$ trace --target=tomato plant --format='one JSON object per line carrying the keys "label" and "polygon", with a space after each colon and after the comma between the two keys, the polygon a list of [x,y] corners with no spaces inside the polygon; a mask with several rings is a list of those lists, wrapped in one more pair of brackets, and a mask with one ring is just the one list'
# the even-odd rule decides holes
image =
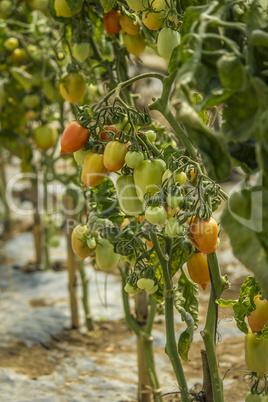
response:
{"label": "tomato plant", "polygon": [[214,218],[210,217],[212,218],[204,220],[197,218],[195,218],[189,228],[189,232],[191,240],[197,249],[203,253],[206,254],[214,253],[217,247],[218,231],[218,225]]}
{"label": "tomato plant", "polygon": [[72,153],[79,150],[87,143],[89,136],[90,132],[87,128],[82,126],[81,124],[76,121],[70,124],[65,128],[61,137],[61,142],[60,140],[61,148],[61,153]]}

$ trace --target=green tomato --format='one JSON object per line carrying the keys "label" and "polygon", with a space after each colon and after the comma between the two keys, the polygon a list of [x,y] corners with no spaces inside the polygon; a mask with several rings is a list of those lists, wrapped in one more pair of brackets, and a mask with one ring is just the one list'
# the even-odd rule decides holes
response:
{"label": "green tomato", "polygon": [[58,132],[55,128],[48,125],[38,126],[34,131],[34,139],[37,146],[41,149],[45,151],[52,147],[54,147],[57,141],[58,136]]}
{"label": "green tomato", "polygon": [[172,53],[176,46],[177,47],[180,43],[180,36],[179,32],[167,27],[164,28],[160,30],[157,41],[157,49],[160,56],[164,58],[168,63],[169,61]]}
{"label": "green tomato", "polygon": [[39,95],[32,94],[28,94],[23,97],[22,104],[28,109],[32,109],[37,108],[40,104],[40,99]]}
{"label": "green tomato", "polygon": [[144,155],[142,152],[134,151],[128,151],[126,155],[125,156],[125,161],[128,167],[133,168],[133,169],[139,167],[142,163],[144,159]]}
{"label": "green tomato", "polygon": [[149,294],[153,294],[158,290],[158,286],[156,283],[156,285],[152,287],[152,288],[148,290],[149,289],[145,289],[146,293]]}
{"label": "green tomato", "polygon": [[148,159],[144,160],[140,166],[134,169],[133,175],[136,188],[137,194],[141,202],[145,202],[144,195],[148,192],[152,196],[159,190],[158,186],[161,186],[163,173],[166,169],[166,163],[161,159],[154,159],[152,160]]}
{"label": "green tomato", "polygon": [[89,43],[85,42],[81,42],[83,43],[75,43],[73,46],[73,55],[78,62],[82,63],[89,57],[90,53],[90,47]]}
{"label": "green tomato", "polygon": [[125,291],[129,294],[137,294],[139,292],[139,288],[136,287],[128,283],[127,283],[124,288]]}
{"label": "green tomato", "polygon": [[263,402],[262,396],[257,394],[255,394],[250,391],[249,391],[246,396],[245,401],[246,402]]}
{"label": "green tomato", "polygon": [[139,12],[145,10],[148,6],[148,0],[127,0],[127,5],[128,3],[129,8],[136,12]]}
{"label": "green tomato", "polygon": [[18,39],[14,37],[12,37],[8,38],[4,43],[4,46],[7,50],[12,51],[19,47],[19,43]]}
{"label": "green tomato", "polygon": [[45,79],[42,84],[42,90],[46,98],[50,101],[55,101],[57,98],[57,93],[54,86],[53,86],[52,82],[47,79]]}
{"label": "green tomato", "polygon": [[171,217],[173,218],[168,219],[168,220],[165,227],[165,231],[168,236],[172,238],[182,235],[184,230],[183,226],[178,222],[177,218]]}
{"label": "green tomato", "polygon": [[87,155],[87,154],[91,152],[90,150],[83,150],[83,148],[82,148],[79,150],[74,152],[73,155],[76,162],[78,166],[82,166],[84,162],[85,158]]}
{"label": "green tomato", "polygon": [[30,0],[29,3],[29,5],[32,10],[36,10],[45,11],[48,9],[49,1],[50,0]]}
{"label": "green tomato", "polygon": [[[180,184],[180,186],[183,186],[185,183],[187,179],[187,177],[185,173],[183,172],[171,173],[173,172],[169,169],[167,169],[164,173],[162,177],[162,181],[163,183],[166,179],[170,178],[170,179],[169,183],[176,182]],[[173,174],[173,179],[171,179],[171,177]]]}
{"label": "green tomato", "polygon": [[146,209],[145,213],[145,217],[148,222],[152,224],[164,224],[167,219],[167,213],[164,207],[162,206],[150,206]]}
{"label": "green tomato", "polygon": [[60,246],[60,240],[58,235],[51,235],[53,236],[49,237],[48,242],[49,246],[55,248]]}
{"label": "green tomato", "polygon": [[151,290],[154,286],[154,280],[149,278],[141,278],[137,281],[137,285],[139,289],[147,291]]}
{"label": "green tomato", "polygon": [[73,10],[71,10],[66,0],[55,0],[54,5],[57,17],[60,17],[69,18],[73,16],[79,12],[81,10],[82,6],[82,5],[77,8]]}
{"label": "green tomato", "polygon": [[110,242],[107,239],[103,238],[98,241],[96,248],[96,262],[98,267],[102,270],[106,272],[111,270],[114,269],[117,265],[119,261],[120,257],[120,255],[114,252],[114,248]]}
{"label": "green tomato", "polygon": [[149,130],[145,132],[145,134],[147,138],[150,142],[154,142],[156,138],[156,132],[152,130]]}
{"label": "green tomato", "polygon": [[119,205],[121,209],[126,215],[135,216],[142,214],[144,211],[144,204],[140,200],[137,195],[136,189],[134,181],[133,176],[129,175],[122,175],[117,179],[116,184],[116,189]]}
{"label": "green tomato", "polygon": [[249,332],[245,337],[245,361],[248,368],[254,372],[258,373],[262,375],[268,371],[268,338],[260,339],[257,333]]}
{"label": "green tomato", "polygon": [[166,198],[166,204],[172,208],[178,208],[181,203],[183,199],[183,195],[176,195],[168,194]]}

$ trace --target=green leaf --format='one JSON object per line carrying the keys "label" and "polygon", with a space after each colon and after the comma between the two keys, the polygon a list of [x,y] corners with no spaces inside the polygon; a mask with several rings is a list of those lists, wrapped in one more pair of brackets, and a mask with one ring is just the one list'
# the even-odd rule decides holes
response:
{"label": "green leaf", "polygon": [[207,170],[210,176],[219,180],[224,180],[229,177],[230,173],[231,163],[228,154],[227,144],[226,144],[222,135],[206,126],[192,106],[185,102],[180,102],[176,106],[178,112],[177,115],[178,120],[184,124],[195,146],[200,150]]}
{"label": "green leaf", "polygon": [[172,251],[171,270],[170,274],[172,278],[181,267],[188,261],[190,257],[193,253],[195,249],[195,248],[192,243],[188,240],[183,238],[183,241],[179,238],[175,240],[174,239]]}
{"label": "green leaf", "polygon": [[234,254],[244,265],[254,273],[256,280],[263,290],[265,297],[268,298],[268,191],[257,185],[250,188],[239,191],[231,195],[230,199],[223,212],[221,221],[224,229],[229,236]]}
{"label": "green leaf", "polygon": [[82,6],[84,0],[66,0],[66,1],[68,5],[72,12],[73,11],[77,9]]}
{"label": "green leaf", "polygon": [[228,300],[218,299],[217,302],[221,307],[227,307],[231,306],[233,309],[235,319],[238,327],[243,333],[248,334],[248,328],[245,322],[245,318],[249,316],[252,311],[255,310],[254,296],[262,293],[261,289],[258,283],[256,282],[254,277],[250,276],[244,282],[241,286],[240,290],[239,299],[237,300]]}
{"label": "green leaf", "polygon": [[174,305],[178,311],[181,315],[182,319],[186,323],[187,327],[185,331],[180,335],[178,346],[178,350],[181,357],[184,361],[188,362],[188,353],[193,339],[194,331],[198,326],[198,285],[191,281],[182,268],[182,272],[178,282],[175,290],[174,301]]}
{"label": "green leaf", "polygon": [[101,0],[101,4],[104,11],[104,13],[108,13],[114,6],[116,2],[115,0]]}

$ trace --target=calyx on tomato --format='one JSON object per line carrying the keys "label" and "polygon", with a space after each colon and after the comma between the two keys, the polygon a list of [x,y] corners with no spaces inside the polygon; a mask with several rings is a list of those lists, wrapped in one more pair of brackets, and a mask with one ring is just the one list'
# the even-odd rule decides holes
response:
{"label": "calyx on tomato", "polygon": [[204,220],[197,218],[195,218],[189,228],[190,239],[198,250],[206,254],[214,253],[217,247],[218,231],[218,225],[214,218],[211,218]]}
{"label": "calyx on tomato", "polygon": [[145,213],[145,217],[148,222],[152,224],[164,224],[167,219],[167,213],[164,207],[162,206],[150,206],[146,208]]}
{"label": "calyx on tomato", "polygon": [[65,128],[62,135],[60,145],[61,143],[61,153],[72,153],[79,150],[80,149],[87,143],[90,132],[89,130],[76,121],[74,122],[73,122]]}

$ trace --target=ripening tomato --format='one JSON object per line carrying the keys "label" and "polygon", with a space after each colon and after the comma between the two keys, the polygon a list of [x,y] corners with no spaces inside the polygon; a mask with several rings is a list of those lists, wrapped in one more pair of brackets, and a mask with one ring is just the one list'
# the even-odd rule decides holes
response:
{"label": "ripening tomato", "polygon": [[33,10],[37,10],[44,11],[48,10],[49,0],[30,0],[28,3],[31,9]]}
{"label": "ripening tomato", "polygon": [[203,288],[203,290],[206,290],[207,285],[210,281],[210,277],[208,264],[207,259],[207,255],[202,253],[194,253],[187,262],[187,266],[189,274],[192,280]]}
{"label": "ripening tomato", "polygon": [[142,214],[144,211],[144,204],[140,200],[137,195],[134,180],[132,175],[122,175],[117,179],[116,184],[116,189],[119,205],[121,209],[126,215],[135,216]]}
{"label": "ripening tomato", "polygon": [[204,220],[197,218],[195,218],[189,228],[190,238],[193,243],[198,250],[203,253],[206,254],[214,253],[217,247],[218,231],[218,225],[214,218],[210,217],[212,218]]}
{"label": "ripening tomato", "polygon": [[82,74],[73,72],[65,74],[62,78],[62,81],[59,86],[60,92],[63,98],[73,104],[74,103],[81,101],[84,97],[86,92],[86,83]]}
{"label": "ripening tomato", "polygon": [[130,8],[131,9],[136,12],[144,11],[148,6],[148,0],[127,0],[127,3]]}
{"label": "ripening tomato", "polygon": [[139,33],[140,29],[140,25],[138,22],[136,23],[130,18],[126,15],[124,15],[120,18],[119,22],[122,28],[127,34],[131,35],[135,35]]}
{"label": "ripening tomato", "polygon": [[151,160],[149,159],[143,161],[140,166],[134,169],[133,175],[136,188],[137,194],[141,201],[145,203],[144,196],[147,192],[152,196],[159,190],[159,186],[161,186],[163,172],[166,170],[166,163],[161,159],[156,158]]}
{"label": "ripening tomato", "polygon": [[98,267],[102,270],[106,272],[111,270],[115,268],[117,265],[119,261],[120,257],[120,255],[114,252],[114,248],[112,244],[106,239],[102,238],[98,240],[98,241],[96,249],[96,262]]}
{"label": "ripening tomato", "polygon": [[143,11],[142,16],[142,20],[145,26],[150,30],[157,30],[161,28],[162,26],[167,13],[167,5],[165,0],[150,0],[150,3],[153,8],[153,11]]}
{"label": "ripening tomato", "polygon": [[89,137],[90,132],[91,131],[86,128],[76,121],[68,125],[63,132],[61,139],[61,153],[66,153],[66,154],[75,152],[82,148],[87,142]]}
{"label": "ripening tomato", "polygon": [[85,187],[93,187],[98,185],[103,181],[106,176],[108,171],[107,170],[103,163],[103,154],[94,153],[90,153],[85,156],[84,163],[82,173],[82,178]]}
{"label": "ripening tomato", "polygon": [[263,377],[264,374],[268,372],[268,338],[260,338],[257,333],[254,334],[250,331],[245,337],[245,361],[248,368],[254,372],[259,373]]}
{"label": "ripening tomato", "polygon": [[84,162],[84,160],[87,155],[87,154],[91,152],[90,150],[85,150],[83,148],[79,149],[80,150],[74,152],[73,155],[76,162],[78,166],[82,166]]}
{"label": "ripening tomato", "polygon": [[104,26],[106,30],[109,34],[116,34],[120,32],[121,28],[119,21],[122,16],[122,13],[118,10],[113,9],[106,13],[104,15]]}
{"label": "ripening tomato", "polygon": [[248,317],[248,323],[253,333],[261,331],[268,320],[268,301],[265,299],[261,300],[260,297],[262,296],[258,295],[257,294],[254,298],[255,306],[256,304],[256,310],[252,311]]}
{"label": "ripening tomato", "polygon": [[109,172],[114,172],[119,170],[124,166],[125,162],[125,156],[127,152],[127,145],[124,143],[117,141],[111,141],[107,143],[107,144],[104,151],[104,159],[103,161],[105,166]]}
{"label": "ripening tomato", "polygon": [[135,35],[130,35],[124,32],[123,35],[123,40],[126,48],[129,53],[134,55],[136,56],[140,56],[141,53],[145,50],[146,46],[146,42],[141,32]]}
{"label": "ripening tomato", "polygon": [[85,235],[87,231],[88,230],[86,225],[79,224],[73,230],[71,239],[73,252],[83,261],[88,257],[94,252],[96,247],[93,248],[89,248],[87,244],[87,239]]}
{"label": "ripening tomato", "polygon": [[108,134],[117,133],[117,132],[119,133],[115,136],[118,137],[120,132],[121,131],[118,131],[116,127],[113,125],[104,125],[102,129],[100,130],[99,137],[100,140],[110,140],[110,135]]}
{"label": "ripening tomato", "polygon": [[152,224],[164,224],[167,219],[167,213],[164,207],[162,206],[150,206],[146,208],[145,213],[145,217],[148,222]]}
{"label": "ripening tomato", "polygon": [[10,56],[12,61],[17,64],[20,64],[28,60],[28,57],[24,49],[20,48],[15,48]]}
{"label": "ripening tomato", "polygon": [[66,0],[55,0],[54,2],[54,6],[56,13],[57,17],[60,17],[69,18],[73,16],[79,12],[81,10],[82,6],[82,5],[77,8],[73,10],[71,10]]}
{"label": "ripening tomato", "polygon": [[36,145],[41,149],[45,151],[52,147],[54,147],[57,141],[58,135],[58,134],[57,130],[49,125],[42,125],[44,126],[40,126],[35,129],[33,134]]}
{"label": "ripening tomato", "polygon": [[160,56],[164,58],[168,63],[169,61],[172,53],[175,47],[177,47],[180,43],[180,36],[179,32],[167,27],[164,28],[160,30],[157,41],[157,49]]}

